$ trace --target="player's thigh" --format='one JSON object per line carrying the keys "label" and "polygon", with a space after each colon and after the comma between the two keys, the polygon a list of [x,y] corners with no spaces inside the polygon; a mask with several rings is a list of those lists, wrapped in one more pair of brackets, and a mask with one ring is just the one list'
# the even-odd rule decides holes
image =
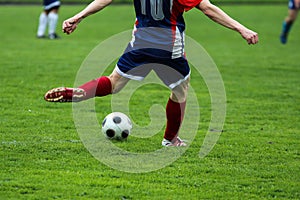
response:
{"label": "player's thigh", "polygon": [[289,21],[293,21],[297,18],[298,10],[296,9],[289,9],[288,14],[287,20]]}
{"label": "player's thigh", "polygon": [[56,8],[52,8],[50,12],[57,13],[58,13],[59,9],[59,7],[54,7]]}
{"label": "player's thigh", "polygon": [[174,88],[172,90],[170,98],[174,101],[177,102],[181,103],[186,101],[187,96],[188,92],[190,77],[188,77],[188,78]]}

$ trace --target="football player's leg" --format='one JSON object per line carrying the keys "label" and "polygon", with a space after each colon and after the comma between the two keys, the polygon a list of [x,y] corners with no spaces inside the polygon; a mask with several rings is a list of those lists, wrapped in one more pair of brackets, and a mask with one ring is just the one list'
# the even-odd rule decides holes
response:
{"label": "football player's leg", "polygon": [[37,33],[37,37],[40,38],[44,38],[45,36],[46,26],[47,28],[48,17],[46,12],[42,12],[39,17],[39,21]]}
{"label": "football player's leg", "polygon": [[108,95],[112,93],[112,84],[109,78],[105,76],[102,76],[102,77],[95,79],[85,83],[77,88],[73,88],[63,87],[55,88],[47,92],[44,97],[45,100],[51,102],[77,102],[85,100],[92,98],[96,96],[104,96]]}
{"label": "football player's leg", "polygon": [[126,84],[127,83],[129,79],[125,78],[121,76],[114,70],[111,75],[107,76],[103,76],[85,83],[77,88],[73,88],[61,87],[50,90],[45,94],[44,98],[46,101],[53,102],[77,102],[89,99],[91,98],[105,96],[110,94],[119,92]]}
{"label": "football player's leg", "polygon": [[130,79],[124,77],[119,74],[116,69],[110,74],[110,76],[109,77],[112,83],[112,94],[116,94],[117,93],[122,89],[123,89],[126,84],[127,84]]}
{"label": "football player's leg", "polygon": [[108,76],[103,76],[99,78],[90,81],[78,87],[84,90],[86,94],[83,98],[82,100],[92,98],[96,96],[97,97],[105,96],[110,94],[119,92],[126,84],[127,83],[129,79],[125,78],[118,74],[119,73],[115,70]]}
{"label": "football player's leg", "polygon": [[48,30],[49,38],[52,39],[59,39],[59,37],[56,33],[56,28],[58,20],[58,11],[59,7],[56,7],[54,8],[49,12],[48,17]]}
{"label": "football player's leg", "polygon": [[293,9],[289,9],[288,15],[285,19],[282,26],[282,32],[280,36],[280,39],[283,44],[285,44],[287,42],[287,38],[293,24],[297,17],[298,11],[299,10]]}
{"label": "football player's leg", "polygon": [[174,88],[168,101],[166,108],[166,113],[167,121],[166,128],[164,136],[164,140],[162,141],[162,145],[167,146],[186,146],[186,144],[178,137],[178,133],[182,122],[184,117],[185,108],[189,82],[189,78],[183,82],[179,85]]}
{"label": "football player's leg", "polygon": [[106,76],[103,76],[96,79],[90,80],[92,81],[87,82],[77,88],[83,89],[85,92],[85,96],[80,100],[84,100],[92,98],[97,96],[99,97],[108,95],[112,93],[112,84],[110,78]]}

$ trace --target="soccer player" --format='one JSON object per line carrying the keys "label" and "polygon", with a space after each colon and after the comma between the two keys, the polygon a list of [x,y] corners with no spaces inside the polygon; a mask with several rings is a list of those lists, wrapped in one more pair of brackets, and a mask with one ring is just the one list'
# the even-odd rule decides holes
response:
{"label": "soccer player", "polygon": [[282,31],[280,36],[280,40],[282,44],[286,44],[287,42],[288,35],[293,24],[297,17],[300,6],[300,0],[289,0],[288,9],[288,14],[285,19],[282,26]]}
{"label": "soccer player", "polygon": [[[44,97],[46,101],[53,102],[76,102],[88,99],[97,96],[98,97],[116,93],[122,89],[130,79],[141,80],[148,74],[150,70],[154,70],[158,76],[172,91],[166,106],[166,114],[167,122],[163,140],[162,141],[162,146],[186,146],[186,143],[177,136],[183,119],[190,76],[190,69],[187,61],[185,57],[184,46],[184,35],[185,25],[183,17],[183,13],[193,8],[198,9],[214,21],[237,32],[246,40],[248,44],[256,44],[258,41],[258,34],[244,26],[230,17],[219,8],[209,2],[209,0],[134,0],[134,4],[136,16],[136,20],[133,32],[133,36],[125,51],[119,60],[113,72],[108,76],[103,76],[88,82],[76,88],[70,88],[62,87],[49,90]],[[93,0],[87,7],[77,14],[63,22],[63,31],[67,34],[71,34],[82,20],[88,16],[101,10],[106,6],[110,4],[112,0]]]}
{"label": "soccer player", "polygon": [[40,14],[39,19],[38,29],[37,34],[37,38],[46,38],[45,34],[47,26],[48,24],[48,35],[49,39],[59,39],[59,37],[56,33],[56,29],[58,18],[58,11],[61,4],[59,0],[44,0],[43,2],[44,8],[43,12]]}

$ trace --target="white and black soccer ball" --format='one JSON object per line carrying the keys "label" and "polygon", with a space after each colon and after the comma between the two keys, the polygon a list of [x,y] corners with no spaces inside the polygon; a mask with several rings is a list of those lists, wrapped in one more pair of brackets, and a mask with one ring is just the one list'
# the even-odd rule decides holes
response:
{"label": "white and black soccer ball", "polygon": [[119,112],[115,112],[111,113],[105,117],[102,123],[102,131],[105,136],[109,139],[114,139],[121,140],[126,139],[129,135],[131,131],[132,127],[132,125],[131,121],[128,116],[123,113]]}

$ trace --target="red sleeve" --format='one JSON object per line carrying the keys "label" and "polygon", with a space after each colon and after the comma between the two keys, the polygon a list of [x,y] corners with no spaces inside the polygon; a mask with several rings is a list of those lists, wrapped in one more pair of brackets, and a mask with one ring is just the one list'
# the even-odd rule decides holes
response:
{"label": "red sleeve", "polygon": [[179,3],[183,6],[185,11],[188,11],[198,5],[202,0],[178,0]]}

